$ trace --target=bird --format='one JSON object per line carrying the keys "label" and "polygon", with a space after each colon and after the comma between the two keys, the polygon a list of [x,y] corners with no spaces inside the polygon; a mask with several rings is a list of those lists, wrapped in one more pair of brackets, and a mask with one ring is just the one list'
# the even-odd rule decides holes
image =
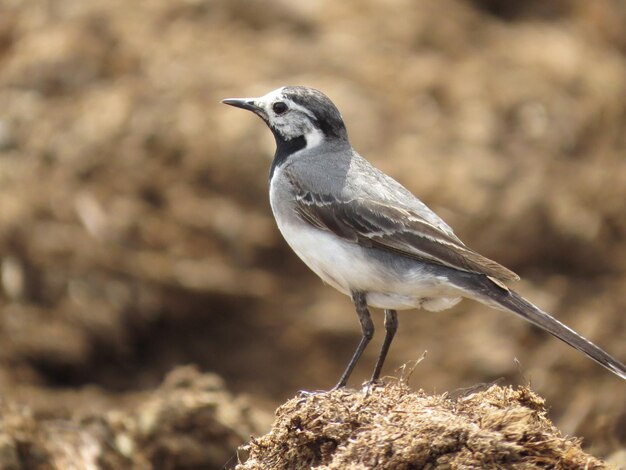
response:
{"label": "bird", "polygon": [[326,283],[352,298],[361,327],[361,339],[334,389],[343,388],[375,332],[369,307],[384,309],[385,336],[371,378],[372,383],[378,381],[391,344],[398,328],[398,310],[423,308],[428,311],[442,311],[455,305],[463,298],[469,298],[494,308],[515,314],[570,345],[626,381],[626,365],[508,287],[506,282],[519,280],[517,274],[466,246],[455,234],[448,224],[400,183],[372,165],[352,147],[343,118],[334,103],[320,90],[302,86],[283,86],[260,97],[223,99],[222,103],[253,112],[263,120],[274,136],[276,149],[269,173],[269,194],[271,208],[279,230],[287,243],[299,258]]}

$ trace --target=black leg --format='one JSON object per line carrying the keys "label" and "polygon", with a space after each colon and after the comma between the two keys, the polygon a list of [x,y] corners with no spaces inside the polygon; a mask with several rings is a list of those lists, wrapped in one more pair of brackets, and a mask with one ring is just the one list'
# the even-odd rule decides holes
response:
{"label": "black leg", "polygon": [[374,334],[374,326],[367,305],[365,292],[352,292],[352,298],[361,324],[362,332],[362,337],[348,365],[334,389],[344,387],[355,366]]}
{"label": "black leg", "polygon": [[385,310],[385,315],[384,324],[386,332],[383,344],[381,348],[371,380],[372,382],[376,381],[379,377],[390,346],[398,327],[397,310]]}

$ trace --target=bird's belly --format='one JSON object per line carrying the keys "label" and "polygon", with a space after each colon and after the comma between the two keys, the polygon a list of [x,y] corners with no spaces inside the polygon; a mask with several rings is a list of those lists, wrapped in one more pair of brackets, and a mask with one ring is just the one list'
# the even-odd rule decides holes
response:
{"label": "bird's belly", "polygon": [[427,266],[417,261],[381,252],[375,249],[365,248],[340,238],[330,232],[317,229],[299,220],[286,223],[277,218],[278,226],[286,241],[297,255],[324,281],[348,296],[354,290],[367,293],[368,304],[374,307],[399,310],[420,307],[436,311],[451,307],[460,300],[459,293],[451,287],[446,278],[430,273]]}

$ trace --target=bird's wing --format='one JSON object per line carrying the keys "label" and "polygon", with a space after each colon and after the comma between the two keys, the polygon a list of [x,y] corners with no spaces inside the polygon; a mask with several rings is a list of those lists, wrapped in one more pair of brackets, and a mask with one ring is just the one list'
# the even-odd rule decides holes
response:
{"label": "bird's wing", "polygon": [[373,247],[398,253],[404,256],[424,261],[432,262],[464,271],[483,274],[503,281],[520,279],[517,275],[508,269],[468,248],[457,238],[446,233],[413,211],[392,202],[360,198],[342,200],[331,195],[317,193],[298,184],[296,180],[287,176],[295,192],[296,208],[300,216],[310,224],[322,230],[330,231],[347,240],[365,247]]}

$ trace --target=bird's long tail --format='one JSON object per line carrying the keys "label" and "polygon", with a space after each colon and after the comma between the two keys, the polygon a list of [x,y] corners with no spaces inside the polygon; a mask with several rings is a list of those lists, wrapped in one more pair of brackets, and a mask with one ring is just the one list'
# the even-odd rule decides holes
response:
{"label": "bird's long tail", "polygon": [[575,331],[540,309],[515,292],[484,276],[467,276],[460,286],[470,297],[499,309],[514,313],[551,334],[584,354],[621,378],[626,380],[626,365],[621,362],[593,343],[585,338]]}

